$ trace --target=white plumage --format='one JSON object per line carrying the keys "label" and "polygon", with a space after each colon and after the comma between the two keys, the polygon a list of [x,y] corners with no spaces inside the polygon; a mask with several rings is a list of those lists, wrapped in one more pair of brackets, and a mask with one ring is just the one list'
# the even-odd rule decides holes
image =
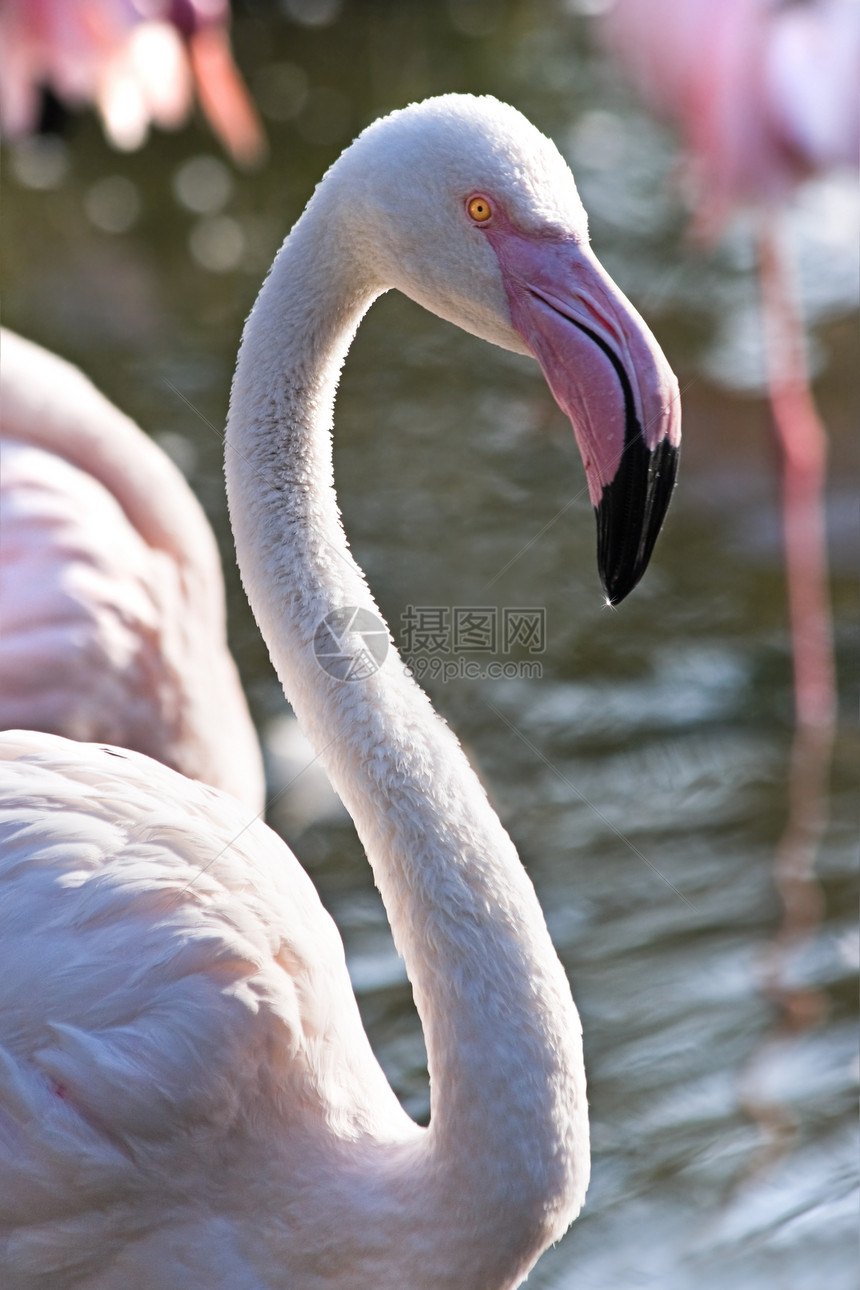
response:
{"label": "white plumage", "polygon": [[[345,542],[332,487],[330,427],[338,370],[361,316],[379,291],[396,284],[442,315],[512,348],[536,351],[555,388],[576,392],[591,430],[619,411],[648,429],[631,439],[637,479],[678,436],[674,386],[656,343],[587,251],[584,215],[568,170],[555,148],[515,112],[491,99],[449,96],[406,109],[369,128],[331,169],[280,253],[246,328],[233,390],[227,440],[228,493],[243,578],[289,699],[357,825],[407,968],[426,1037],[431,1084],[431,1126],[421,1130],[402,1111],[369,1048],[348,981],[341,942],[300,865],[278,839],[231,800],[139,756],[31,734],[6,736],[1,826],[4,841],[0,1093],[0,1264],[4,1289],[194,1290],[500,1290],[518,1285],[545,1246],[559,1237],[582,1205],[590,1166],[579,1019],[530,882],[458,745],[390,649],[379,670],[351,683],[322,668],[314,648],[323,618],[347,605],[378,613]],[[652,496],[620,564],[642,572],[640,527],[653,538],[660,519]],[[524,256],[563,268],[552,295],[517,268]],[[475,192],[494,210],[485,228],[470,213]],[[615,521],[608,544],[627,530]]]}
{"label": "white plumage", "polygon": [[28,733],[4,738],[3,831],[4,859],[0,941],[7,966],[0,987],[4,1042],[0,1052],[0,1178],[3,1286],[78,1284],[131,1286],[240,1286],[234,1226],[252,1228],[263,1216],[257,1191],[267,1191],[278,1169],[289,1169],[295,1183],[298,1162],[280,1160],[271,1117],[283,1105],[286,1136],[299,1118],[329,1125],[333,1141],[358,1129],[354,1090],[404,1119],[369,1050],[352,997],[340,940],[310,881],[280,840],[236,802],[136,754],[73,744],[56,737]]}

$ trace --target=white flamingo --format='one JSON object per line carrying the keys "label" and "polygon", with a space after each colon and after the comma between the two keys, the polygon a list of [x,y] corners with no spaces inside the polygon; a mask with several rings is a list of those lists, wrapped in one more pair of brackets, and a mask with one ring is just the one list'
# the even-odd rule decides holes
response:
{"label": "white flamingo", "polygon": [[191,489],[163,452],[74,366],[4,328],[0,338],[0,729],[28,728],[84,741],[106,742],[148,754],[179,771],[233,793],[256,812],[262,809],[265,789],[259,747],[236,668],[227,648],[223,576],[213,533]]}
{"label": "white flamingo", "polygon": [[0,1056],[0,1266],[6,1290],[84,1286],[92,1290],[300,1287],[304,1290],[492,1290],[514,1286],[581,1208],[590,1166],[580,1023],[532,886],[456,741],[390,648],[359,675],[364,640],[346,624],[378,623],[378,611],[345,542],[332,485],[330,424],[339,369],[361,317],[378,293],[393,285],[474,333],[539,358],[559,402],[572,411],[599,517],[603,576],[615,600],[641,575],[670,493],[679,429],[676,384],[654,339],[589,251],[584,210],[560,153],[515,111],[490,98],[447,96],[402,110],[369,127],[329,171],[278,256],[246,327],[234,383],[227,441],[228,492],[243,579],[287,693],[356,823],[408,970],[426,1039],[431,1087],[431,1125],[421,1129],[401,1109],[364,1035],[337,933],[300,864],[263,824],[247,827],[237,803],[141,757],[30,734],[7,736],[2,828],[8,855],[0,913],[2,1036]]}

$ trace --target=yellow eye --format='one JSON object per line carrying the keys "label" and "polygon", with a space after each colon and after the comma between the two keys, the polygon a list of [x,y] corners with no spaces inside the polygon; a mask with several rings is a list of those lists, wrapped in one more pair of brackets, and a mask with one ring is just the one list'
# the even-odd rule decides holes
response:
{"label": "yellow eye", "polygon": [[469,215],[475,222],[482,223],[486,222],[492,215],[492,209],[487,199],[481,196],[474,196],[469,201],[467,207]]}

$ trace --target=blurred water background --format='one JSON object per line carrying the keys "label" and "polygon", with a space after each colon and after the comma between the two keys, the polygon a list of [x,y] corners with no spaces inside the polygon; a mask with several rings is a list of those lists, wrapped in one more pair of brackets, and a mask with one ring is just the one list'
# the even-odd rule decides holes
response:
{"label": "blurred water background", "polygon": [[[649,118],[596,48],[589,0],[247,0],[234,6],[233,49],[265,120],[271,156],[254,174],[237,172],[199,121],[127,155],[110,150],[91,115],[66,120],[61,132],[4,148],[2,252],[4,322],[78,364],[173,456],[192,482],[220,536],[228,581],[231,639],[271,761],[270,820],[300,855],[341,928],[364,1020],[385,1069],[410,1113],[428,1115],[423,1043],[408,984],[350,823],[307,773],[298,777],[286,707],[236,576],[221,477],[222,430],[239,331],[272,256],[326,168],[364,123],[401,104],[446,90],[489,92],[513,103],[556,140],[575,170],[600,258],[651,324],[682,381],[685,437],[679,488],[648,575],[619,611],[605,608],[596,575],[592,516],[573,439],[533,363],[472,339],[393,294],[376,303],[351,350],[337,405],[336,470],[347,533],[396,636],[405,644],[410,608],[544,609],[545,651],[465,654],[477,676],[422,674],[435,703],[464,741],[534,880],[583,1017],[593,1123],[594,1176],[583,1216],[528,1280],[536,1290],[723,1290],[848,1290],[857,1284],[856,584],[857,498],[853,441],[857,419],[858,193],[855,179],[836,175],[802,188],[789,213],[820,406],[832,439],[829,523],[842,714],[832,770],[829,815],[809,893],[815,914],[781,955],[782,992],[768,988],[769,955],[785,921],[772,863],[786,820],[792,698],[776,479],[769,432],[750,225],[741,216],[707,256],[686,244],[673,135]],[[540,675],[485,675],[489,661],[538,663]]]}

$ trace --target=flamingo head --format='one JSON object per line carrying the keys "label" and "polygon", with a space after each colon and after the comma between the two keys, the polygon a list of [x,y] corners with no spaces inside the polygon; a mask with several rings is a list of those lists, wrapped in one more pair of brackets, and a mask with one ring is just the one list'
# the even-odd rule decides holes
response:
{"label": "flamingo head", "polygon": [[585,467],[589,493],[597,515],[599,569],[609,601],[615,605],[633,589],[646,568],[674,487],[680,438],[680,407],[677,381],[652,333],[594,256],[589,244],[587,219],[570,170],[557,148],[516,110],[489,97],[446,95],[398,111],[370,126],[346,152],[324,182],[339,194],[350,241],[378,290],[396,287],[435,313],[488,340],[537,359],[556,401],[571,421]]}

